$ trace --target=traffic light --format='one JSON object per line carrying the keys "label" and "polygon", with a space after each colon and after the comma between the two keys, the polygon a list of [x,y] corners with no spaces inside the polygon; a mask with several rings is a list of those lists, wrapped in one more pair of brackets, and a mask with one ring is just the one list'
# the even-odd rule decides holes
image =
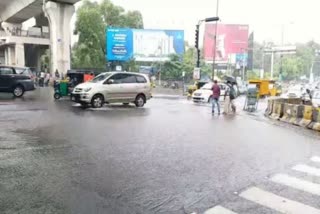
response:
{"label": "traffic light", "polygon": [[199,25],[196,25],[195,36],[195,48],[198,49],[199,49]]}

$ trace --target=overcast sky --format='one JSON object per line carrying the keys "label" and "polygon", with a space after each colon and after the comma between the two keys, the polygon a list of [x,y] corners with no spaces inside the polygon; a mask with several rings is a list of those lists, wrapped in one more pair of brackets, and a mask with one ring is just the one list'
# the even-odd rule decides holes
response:
{"label": "overcast sky", "polygon": [[[256,40],[260,41],[273,41],[280,44],[281,42],[282,28],[284,33],[284,43],[306,42],[312,39],[320,43],[320,26],[319,22],[320,0],[226,0],[220,0],[219,5],[219,16],[222,20],[221,23],[236,24],[248,24],[250,27],[250,32],[254,31]],[[194,43],[194,34],[195,26],[199,20],[208,17],[216,16],[216,0],[113,0],[114,3],[123,7],[127,10],[138,10],[142,13],[144,21],[144,27],[147,29],[180,29],[185,30],[185,39],[192,44]]]}

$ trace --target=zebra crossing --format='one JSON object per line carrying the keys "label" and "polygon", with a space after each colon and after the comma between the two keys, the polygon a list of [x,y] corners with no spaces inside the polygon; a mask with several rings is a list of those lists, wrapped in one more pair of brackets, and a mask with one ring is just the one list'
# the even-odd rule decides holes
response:
{"label": "zebra crossing", "polygon": [[[238,199],[244,200],[269,209],[277,213],[294,214],[299,214],[303,213],[310,214],[320,214],[320,205],[317,207],[312,206],[307,201],[295,200],[284,197],[279,195],[275,191],[271,191],[259,186],[252,186],[243,191],[238,195]],[[291,189],[312,195],[314,197],[319,197],[318,201],[320,201],[320,184],[319,180],[320,174],[320,168],[319,168],[305,164],[299,164],[292,167],[288,174],[282,173],[276,174],[272,176],[268,179],[268,185],[275,184]],[[217,205],[205,211],[204,214],[238,214],[236,208],[232,208],[227,206]],[[289,174],[294,174],[294,172],[303,174],[305,176],[313,177],[312,181],[303,179]],[[310,158],[311,164],[320,164],[320,157],[315,156]],[[318,182],[314,182],[315,179],[318,178]]]}

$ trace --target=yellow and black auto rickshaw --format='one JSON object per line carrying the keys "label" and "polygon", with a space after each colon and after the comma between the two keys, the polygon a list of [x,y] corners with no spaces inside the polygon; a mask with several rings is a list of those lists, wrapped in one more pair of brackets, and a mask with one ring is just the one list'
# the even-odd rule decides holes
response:
{"label": "yellow and black auto rickshaw", "polygon": [[273,96],[280,96],[282,92],[281,85],[276,82],[277,81],[264,79],[260,80],[256,79],[257,80],[249,80],[249,84],[254,84],[256,85],[259,92],[259,94],[258,92],[259,97]]}

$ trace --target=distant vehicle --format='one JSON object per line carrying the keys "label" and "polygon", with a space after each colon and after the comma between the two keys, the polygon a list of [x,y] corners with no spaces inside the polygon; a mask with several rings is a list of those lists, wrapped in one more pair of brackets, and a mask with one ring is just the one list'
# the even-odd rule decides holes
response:
{"label": "distant vehicle", "polygon": [[283,93],[281,97],[284,98],[302,98],[303,90],[304,89],[300,86],[295,86],[290,88],[289,88],[287,93],[284,94]]}
{"label": "distant vehicle", "polygon": [[[207,102],[211,103],[213,98],[212,97],[213,92],[212,89],[213,83],[208,83],[204,85],[204,86],[197,90],[193,92],[192,96],[193,102],[197,103],[202,102],[206,103]],[[218,83],[218,86],[219,84],[221,90],[221,94],[220,99],[223,99],[224,94],[225,96],[226,86],[227,88],[226,84],[222,83]]]}
{"label": "distant vehicle", "polygon": [[320,106],[320,90],[315,90],[317,91],[314,91],[312,98],[312,105],[317,108],[319,108]]}
{"label": "distant vehicle", "polygon": [[203,81],[196,81],[193,85],[189,86],[187,90],[188,90],[188,97],[192,97],[192,95],[194,92],[195,91],[199,89],[205,85],[205,84],[209,83],[209,81],[205,81],[201,80]]}
{"label": "distant vehicle", "polygon": [[34,81],[33,79],[34,77],[30,69],[28,68],[21,67],[7,66],[0,65],[0,92],[4,92],[11,93],[16,97],[22,97],[25,92],[35,90]]}
{"label": "distant vehicle", "polygon": [[259,92],[259,96],[261,97],[272,96],[277,96],[281,95],[282,91],[281,85],[277,84],[274,80],[261,79],[263,80],[257,79],[252,79],[254,80],[249,80],[249,84],[256,84]]}
{"label": "distant vehicle", "polygon": [[246,94],[248,90],[247,86],[244,84],[239,85],[238,83],[238,89],[240,96],[242,94]]}
{"label": "distant vehicle", "polygon": [[91,104],[93,108],[100,108],[106,103],[123,103],[125,106],[132,102],[138,107],[143,107],[146,102],[151,98],[151,86],[150,81],[147,75],[143,74],[126,72],[107,72],[99,75],[92,80],[88,82],[82,83],[75,87],[72,93],[71,98],[73,101],[79,103],[84,106]]}

